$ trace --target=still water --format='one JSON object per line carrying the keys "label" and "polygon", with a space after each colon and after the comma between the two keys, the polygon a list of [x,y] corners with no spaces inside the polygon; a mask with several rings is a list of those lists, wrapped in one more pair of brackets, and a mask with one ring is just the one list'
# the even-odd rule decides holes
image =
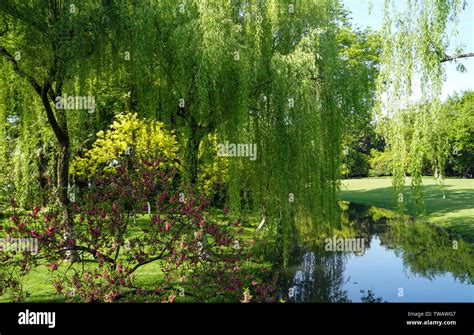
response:
{"label": "still water", "polygon": [[471,244],[437,229],[425,223],[396,219],[394,213],[382,209],[354,204],[346,204],[341,226],[331,234],[313,239],[306,237],[304,242],[298,242],[290,256],[288,266],[281,281],[282,298],[290,302],[474,302],[474,252]]}

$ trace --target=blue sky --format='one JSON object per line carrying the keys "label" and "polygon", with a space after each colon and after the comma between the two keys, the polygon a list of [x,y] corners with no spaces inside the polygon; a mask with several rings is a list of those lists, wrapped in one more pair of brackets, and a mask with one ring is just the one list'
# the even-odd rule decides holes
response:
{"label": "blue sky", "polygon": [[[372,0],[372,9],[369,14],[369,0],[343,0],[344,5],[352,12],[351,16],[354,24],[362,28],[370,27],[379,30],[382,24],[383,8],[384,0]],[[445,100],[447,96],[465,90],[474,90],[474,57],[461,60],[467,69],[463,74],[456,70],[456,65],[454,62],[444,63],[446,74],[446,80],[443,86],[442,99]],[[451,41],[450,54],[455,47],[461,45],[464,52],[474,52],[474,0],[467,0],[467,5],[460,17],[458,36]],[[395,0],[402,5],[406,1],[400,0]],[[414,96],[421,96],[420,93],[415,92]]]}

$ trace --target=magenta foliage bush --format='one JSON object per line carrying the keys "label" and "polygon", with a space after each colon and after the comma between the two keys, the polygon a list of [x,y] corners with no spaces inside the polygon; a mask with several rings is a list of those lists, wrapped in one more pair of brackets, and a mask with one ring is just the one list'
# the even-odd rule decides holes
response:
{"label": "magenta foliage bush", "polygon": [[[119,300],[133,300],[174,301],[176,297],[186,296],[188,301],[273,301],[274,290],[271,285],[262,284],[257,275],[246,268],[245,263],[251,255],[238,238],[242,231],[238,221],[232,222],[227,219],[217,224],[204,215],[209,206],[209,200],[190,189],[177,189],[176,184],[177,171],[160,164],[160,160],[144,160],[136,163],[130,160],[118,168],[115,173],[103,172],[92,179],[88,188],[83,190],[71,207],[75,230],[72,237],[65,239],[65,226],[59,210],[42,211],[37,206],[26,216],[13,215],[13,226],[1,227],[10,238],[37,238],[40,253],[22,252],[2,253],[1,258],[5,265],[0,276],[0,283],[19,301],[26,296],[18,278],[33,267],[46,265],[52,273],[52,284],[57,292],[71,301],[108,302]],[[145,270],[147,277],[152,276],[151,284],[144,285],[137,275],[143,267],[151,267],[153,262],[158,265]]]}

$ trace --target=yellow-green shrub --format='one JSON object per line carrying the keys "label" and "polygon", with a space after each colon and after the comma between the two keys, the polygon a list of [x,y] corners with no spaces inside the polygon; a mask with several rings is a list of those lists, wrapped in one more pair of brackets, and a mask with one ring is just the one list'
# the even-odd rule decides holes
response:
{"label": "yellow-green shrub", "polygon": [[199,150],[198,184],[197,185],[199,191],[208,196],[212,196],[217,191],[216,184],[219,183],[224,186],[228,181],[228,159],[225,157],[217,157],[217,134],[213,133],[204,138],[200,145]]}
{"label": "yellow-green shrub", "polygon": [[106,131],[98,131],[97,138],[91,149],[86,152],[83,157],[76,157],[71,164],[71,172],[76,175],[89,177],[95,174],[102,169],[106,171],[114,171],[115,167],[108,164],[114,160],[124,156],[127,148],[131,150],[132,155],[136,158],[150,158],[165,157],[161,164],[175,167],[181,169],[178,160],[178,144],[173,131],[167,131],[162,122],[146,119],[139,119],[136,113],[120,114],[116,116],[115,120]]}

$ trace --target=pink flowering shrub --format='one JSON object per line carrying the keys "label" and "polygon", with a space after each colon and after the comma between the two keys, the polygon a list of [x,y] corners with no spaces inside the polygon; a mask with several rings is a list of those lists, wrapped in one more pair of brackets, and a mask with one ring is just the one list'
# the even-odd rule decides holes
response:
{"label": "pink flowering shrub", "polygon": [[[27,294],[22,290],[20,277],[36,266],[47,266],[51,272],[52,284],[56,292],[70,301],[97,302],[110,302],[120,300],[146,299],[151,296],[153,301],[173,302],[177,297],[186,296],[191,301],[241,301],[245,295],[245,300],[258,301],[274,301],[274,290],[272,286],[261,283],[256,275],[245,268],[245,263],[250,254],[239,239],[242,230],[239,226],[239,221],[219,223],[211,221],[205,214],[210,201],[190,189],[176,190],[176,170],[163,164],[158,160],[143,160],[137,163],[130,160],[117,168],[115,172],[102,172],[91,179],[89,186],[72,205],[75,228],[73,238],[64,240],[65,232],[59,210],[42,211],[36,206],[28,216],[12,216],[13,226],[0,227],[0,232],[12,238],[37,238],[39,254],[28,252],[12,252],[0,253],[2,264],[0,279],[1,294],[9,290],[15,300],[23,300]],[[140,284],[139,273],[142,268],[157,263],[153,273],[153,284]],[[76,258],[65,259],[66,252],[75,252]]]}

